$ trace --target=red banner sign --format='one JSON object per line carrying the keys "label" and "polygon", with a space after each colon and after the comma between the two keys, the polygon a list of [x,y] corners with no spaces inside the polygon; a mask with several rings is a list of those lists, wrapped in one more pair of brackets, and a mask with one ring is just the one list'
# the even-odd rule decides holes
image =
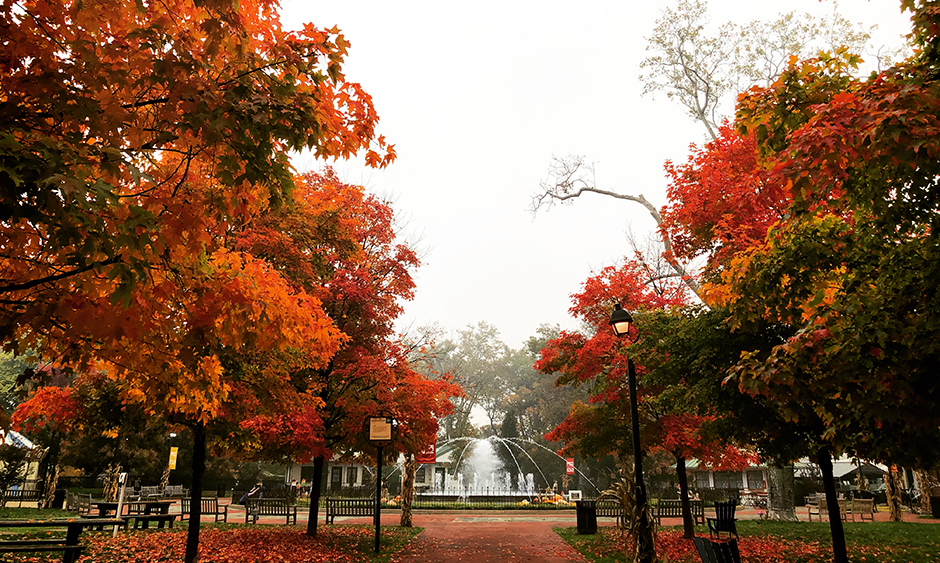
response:
{"label": "red banner sign", "polygon": [[567,458],[565,459],[566,467],[566,474],[569,475],[574,475],[575,471],[574,458]]}
{"label": "red banner sign", "polygon": [[431,464],[436,463],[436,443],[432,443],[423,450],[423,451],[416,455],[416,462],[419,464]]}

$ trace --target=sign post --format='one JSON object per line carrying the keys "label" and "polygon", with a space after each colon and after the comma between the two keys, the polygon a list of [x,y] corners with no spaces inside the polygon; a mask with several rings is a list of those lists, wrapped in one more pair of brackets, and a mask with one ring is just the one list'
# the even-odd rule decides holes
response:
{"label": "sign post", "polygon": [[[122,513],[126,487],[128,473],[124,472],[120,472],[118,477],[119,493],[118,501],[115,518],[120,518]],[[113,528],[112,534],[112,538],[116,537],[119,527],[116,523]]]}
{"label": "sign post", "polygon": [[383,447],[389,445],[394,438],[397,431],[397,422],[393,417],[383,416],[381,417],[369,417],[368,422],[369,435],[367,440],[377,448],[377,467],[376,490],[374,519],[375,531],[375,553],[379,553],[380,547],[381,505],[383,456]]}

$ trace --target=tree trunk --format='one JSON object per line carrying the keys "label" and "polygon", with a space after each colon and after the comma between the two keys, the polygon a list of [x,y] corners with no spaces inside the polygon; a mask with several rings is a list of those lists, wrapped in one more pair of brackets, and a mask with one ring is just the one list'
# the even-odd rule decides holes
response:
{"label": "tree trunk", "polygon": [[834,478],[832,460],[828,448],[823,448],[819,451],[817,461],[822,473],[832,541],[833,557],[833,563],[848,563],[844,531]]}
{"label": "tree trunk", "polygon": [[48,470],[44,485],[43,502],[41,508],[47,508],[51,507],[53,503],[60,470],[59,464],[55,464]]}
{"label": "tree trunk", "polygon": [[676,456],[677,466],[677,474],[680,490],[680,498],[683,518],[684,538],[694,538],[694,522],[692,516],[688,490],[688,483],[686,465],[686,459],[682,456]]}
{"label": "tree trunk", "polygon": [[321,455],[314,458],[314,470],[311,487],[310,500],[310,508],[306,535],[313,537],[317,537],[317,532],[319,505],[321,494],[321,487],[323,474],[323,470],[325,465],[325,456]]}
{"label": "tree trunk", "polygon": [[201,502],[203,490],[203,482],[206,466],[206,431],[204,423],[198,422],[192,428],[193,441],[192,468],[192,479],[190,495],[190,510],[187,534],[185,555],[184,559],[185,563],[196,563],[198,559],[198,552],[201,517]]}
{"label": "tree trunk", "polygon": [[768,467],[768,503],[767,516],[769,520],[774,520],[794,522],[798,521],[795,510],[794,493],[794,469],[792,464],[784,467]]}
{"label": "tree trunk", "polygon": [[917,486],[920,492],[920,504],[919,508],[921,512],[927,514],[931,513],[930,499],[931,495],[930,477],[926,470],[918,469],[916,473]]}
{"label": "tree trunk", "polygon": [[885,490],[889,513],[889,520],[895,522],[902,522],[901,489],[900,480],[896,466],[892,465],[889,469],[885,476]]}
{"label": "tree trunk", "polygon": [[401,500],[401,508],[400,527],[413,527],[412,514],[412,508],[415,490],[415,477],[417,466],[414,455],[410,454],[406,454],[404,465],[404,469]]}

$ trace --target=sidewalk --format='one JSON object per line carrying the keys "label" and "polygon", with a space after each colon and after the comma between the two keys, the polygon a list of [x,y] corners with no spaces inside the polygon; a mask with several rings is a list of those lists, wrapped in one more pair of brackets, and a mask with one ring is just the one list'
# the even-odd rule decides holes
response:
{"label": "sidewalk", "polygon": [[[418,512],[413,515],[414,525],[423,527],[424,531],[392,560],[396,563],[440,563],[461,562],[486,563],[509,562],[544,563],[584,563],[585,559],[553,532],[552,528],[560,526],[574,526],[576,522],[574,513],[503,511],[456,511],[452,512]],[[400,516],[396,514],[383,514],[383,524],[396,525]]]}

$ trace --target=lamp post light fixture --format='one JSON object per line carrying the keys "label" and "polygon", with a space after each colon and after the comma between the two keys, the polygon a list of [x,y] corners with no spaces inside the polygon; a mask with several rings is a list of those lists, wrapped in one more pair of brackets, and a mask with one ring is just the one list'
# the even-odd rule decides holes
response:
{"label": "lamp post light fixture", "polygon": [[[642,453],[640,441],[636,377],[633,361],[628,355],[627,366],[630,401],[634,459],[636,516],[639,520],[636,524],[636,560],[642,563],[653,563],[655,559],[655,549],[645,485],[642,470]],[[609,322],[618,339],[628,335],[633,319],[629,312],[623,309],[620,304],[616,304]]]}

